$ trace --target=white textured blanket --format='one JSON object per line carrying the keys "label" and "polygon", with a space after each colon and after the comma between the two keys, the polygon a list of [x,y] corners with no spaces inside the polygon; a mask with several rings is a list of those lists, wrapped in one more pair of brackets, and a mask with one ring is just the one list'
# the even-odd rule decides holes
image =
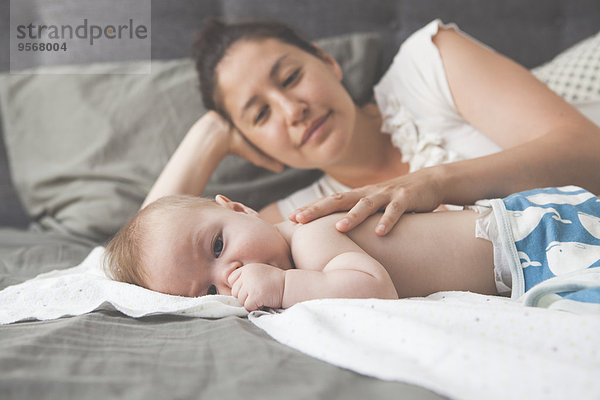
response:
{"label": "white textured blanket", "polygon": [[45,320],[84,314],[99,309],[117,310],[132,317],[139,317],[155,314],[180,314],[197,317],[218,318],[231,315],[246,316],[248,312],[239,305],[235,298],[228,296],[208,296],[193,298],[165,295],[133,285],[113,281],[105,275],[102,266],[103,247],[96,247],[80,265],[69,269],[52,271],[38,276],[21,284],[7,287],[0,292],[0,325],[30,319]]}
{"label": "white textured blanket", "polygon": [[521,303],[498,297],[484,296],[466,292],[442,292],[423,298],[396,300],[353,300],[339,299],[317,300],[297,304],[282,312],[251,312],[249,319],[277,340],[302,352],[335,365],[381,379],[402,381],[419,385],[454,399],[600,399],[600,317],[592,314],[580,315],[551,309],[524,307]]}
{"label": "white textured blanket", "polygon": [[[250,320],[280,342],[335,365],[382,379],[410,382],[456,399],[600,399],[600,317],[596,308],[566,307],[577,312],[591,312],[597,314],[577,314],[553,309],[526,307],[522,303],[499,297],[485,296],[464,292],[442,292],[423,298],[395,300],[327,299],[300,303],[287,310],[250,313]],[[154,314],[182,314],[195,317],[216,318],[232,315],[245,316],[248,312],[231,296],[209,296],[192,298],[164,295],[132,285],[112,281],[104,273],[101,262],[104,249],[98,246],[78,267],[50,272],[18,285],[8,287],[0,292],[0,324],[32,319],[45,320],[87,313],[99,309],[117,310],[134,318]],[[550,282],[525,304],[554,307],[558,302],[539,301],[568,286],[573,290],[600,283],[599,268],[592,280],[574,277],[567,282]]]}

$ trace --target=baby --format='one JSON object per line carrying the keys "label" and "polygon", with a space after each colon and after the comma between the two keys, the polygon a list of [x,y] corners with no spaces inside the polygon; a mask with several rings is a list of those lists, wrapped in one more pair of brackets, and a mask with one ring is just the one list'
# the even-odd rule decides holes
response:
{"label": "baby", "polygon": [[[105,264],[113,278],[167,294],[195,297],[210,294],[233,295],[249,311],[263,307],[286,308],[302,301],[320,298],[372,298],[395,299],[399,297],[425,296],[438,291],[459,290],[484,294],[520,296],[533,285],[556,274],[550,268],[547,260],[530,249],[518,249],[524,239],[531,239],[540,228],[546,233],[543,240],[560,241],[560,237],[548,237],[546,225],[575,228],[573,212],[569,223],[564,221],[562,206],[594,206],[596,214],[583,213],[599,220],[600,204],[595,196],[579,188],[567,187],[526,192],[491,201],[467,210],[404,215],[392,231],[384,238],[372,233],[379,218],[376,214],[349,233],[340,233],[334,226],[340,215],[330,215],[304,225],[287,221],[274,225],[264,222],[252,208],[218,195],[214,201],[190,196],[168,196],[155,201],[140,211],[106,246]],[[522,266],[523,254],[528,257],[533,275]],[[546,248],[548,243],[529,244],[529,247]],[[597,260],[581,268],[600,264],[600,254]],[[517,215],[528,215],[521,219]]]}

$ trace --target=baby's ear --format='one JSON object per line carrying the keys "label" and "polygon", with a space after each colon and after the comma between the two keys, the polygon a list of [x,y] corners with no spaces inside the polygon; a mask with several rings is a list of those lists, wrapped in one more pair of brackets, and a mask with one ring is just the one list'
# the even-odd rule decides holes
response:
{"label": "baby's ear", "polygon": [[239,212],[251,215],[258,215],[258,213],[253,209],[239,202],[235,202],[220,194],[215,196],[215,202],[219,205],[237,212]]}

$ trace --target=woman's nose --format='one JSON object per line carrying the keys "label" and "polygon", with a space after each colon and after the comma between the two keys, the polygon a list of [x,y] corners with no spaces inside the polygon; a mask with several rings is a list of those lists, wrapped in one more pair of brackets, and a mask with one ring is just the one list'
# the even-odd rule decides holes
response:
{"label": "woman's nose", "polygon": [[292,126],[303,122],[307,114],[308,106],[305,102],[294,97],[289,95],[285,96],[285,94],[282,98],[282,106],[288,122]]}

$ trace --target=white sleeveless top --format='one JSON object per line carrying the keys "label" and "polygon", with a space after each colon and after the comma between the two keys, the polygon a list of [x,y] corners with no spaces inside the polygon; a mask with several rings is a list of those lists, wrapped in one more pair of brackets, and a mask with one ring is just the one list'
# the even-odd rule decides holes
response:
{"label": "white sleeveless top", "polygon": [[[382,133],[391,135],[391,142],[402,152],[402,160],[409,163],[411,172],[424,168],[450,162],[483,156],[502,150],[499,146],[464,120],[459,114],[452,98],[439,52],[431,38],[437,33],[440,26],[458,29],[455,25],[443,25],[440,20],[435,20],[413,34],[403,43],[388,70],[374,88],[375,99],[383,118]],[[280,212],[285,217],[296,209],[322,197],[338,192],[344,192],[351,189],[326,174],[316,182],[277,202]]]}

